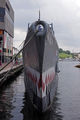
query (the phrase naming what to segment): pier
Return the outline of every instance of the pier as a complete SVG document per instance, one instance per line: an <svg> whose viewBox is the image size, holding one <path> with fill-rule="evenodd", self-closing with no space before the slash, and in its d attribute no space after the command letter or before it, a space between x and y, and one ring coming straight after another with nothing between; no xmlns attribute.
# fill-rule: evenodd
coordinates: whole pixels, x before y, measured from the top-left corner
<svg viewBox="0 0 80 120"><path fill-rule="evenodd" d="M12 81L12 77L13 78L20 73L23 69L23 64L21 63L12 65L14 64L12 63L11 63L3 69L0 73L0 87L1 87L5 84ZM5 65L2 66L2 67L3 68Z"/></svg>

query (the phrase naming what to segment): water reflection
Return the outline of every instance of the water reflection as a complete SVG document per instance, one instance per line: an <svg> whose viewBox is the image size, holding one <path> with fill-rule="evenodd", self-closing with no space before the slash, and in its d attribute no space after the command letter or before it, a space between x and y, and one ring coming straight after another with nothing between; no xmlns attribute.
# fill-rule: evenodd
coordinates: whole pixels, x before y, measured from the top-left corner
<svg viewBox="0 0 80 120"><path fill-rule="evenodd" d="M36 112L33 108L29 102L28 98L25 92L24 80L24 74L22 74L18 77L14 79L14 80L11 84L6 87L7 88L1 91L3 92L0 92L0 120L80 120L80 69L75 68L74 66L79 63L73 62L66 62L64 61L59 63L60 69L58 84L58 93L57 93L55 98L54 103L51 108L47 113L43 114L42 115ZM25 93L25 96L24 94ZM59 93L61 94L58 94Z"/></svg>
<svg viewBox="0 0 80 120"><path fill-rule="evenodd" d="M11 110L14 108L13 105L12 101L13 97L13 89L9 89L11 90L11 92L7 91L9 90L8 88L6 92L10 94L7 95L4 91L2 92L0 92L0 120L9 120L14 116L11 114Z"/></svg>
<svg viewBox="0 0 80 120"><path fill-rule="evenodd" d="M22 110L21 111L22 115L23 113L23 120L63 120L63 117L61 112L59 100L58 95L60 94L57 93L55 97L54 101L50 110L43 114L38 113L32 106L29 101L28 96L27 98L27 93L25 93L23 101L24 101L24 105Z"/></svg>
<svg viewBox="0 0 80 120"><path fill-rule="evenodd" d="M21 74L20 76L15 79L15 81L14 81L3 90L0 93L0 120L62 120L63 118L60 107L61 107L61 103L60 105L59 100L60 102L59 97L60 95L57 93L55 97L54 102L52 105L51 109L47 112L45 114L41 114L36 111L31 105L29 101L29 99L27 95L27 93L25 93L24 80L24 74Z"/></svg>
<svg viewBox="0 0 80 120"><path fill-rule="evenodd" d="M19 116L20 119L19 120L22 118L21 117L20 113L21 115L20 111L22 104L20 104L23 98L24 90L23 75L22 73L21 75L16 78L15 81L14 81L10 84L6 86L7 87L2 89L2 91L0 88L0 120L18 120L17 118L19 117L17 117L18 113L19 111L19 114L20 118ZM14 112L17 111L18 111L18 112Z"/></svg>

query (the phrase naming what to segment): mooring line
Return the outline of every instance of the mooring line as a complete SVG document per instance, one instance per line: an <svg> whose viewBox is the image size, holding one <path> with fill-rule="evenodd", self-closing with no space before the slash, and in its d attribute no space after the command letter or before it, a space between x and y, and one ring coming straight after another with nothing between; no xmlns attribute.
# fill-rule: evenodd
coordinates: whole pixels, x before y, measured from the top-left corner
<svg viewBox="0 0 80 120"><path fill-rule="evenodd" d="M32 39L37 33L39 31L35 31L35 32L26 43L20 51L8 62L5 66L0 69L1 72L5 67L6 67L18 56L29 43Z"/></svg>

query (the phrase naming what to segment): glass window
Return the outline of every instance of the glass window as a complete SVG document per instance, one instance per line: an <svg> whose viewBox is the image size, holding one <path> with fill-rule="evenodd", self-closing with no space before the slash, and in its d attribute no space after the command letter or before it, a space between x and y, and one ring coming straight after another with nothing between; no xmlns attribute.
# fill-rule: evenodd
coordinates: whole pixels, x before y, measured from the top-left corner
<svg viewBox="0 0 80 120"><path fill-rule="evenodd" d="M0 42L2 42L2 37L0 37Z"/></svg>
<svg viewBox="0 0 80 120"><path fill-rule="evenodd" d="M0 22L4 22L4 17L0 17Z"/></svg>
<svg viewBox="0 0 80 120"><path fill-rule="evenodd" d="M2 48L2 37L0 37L0 48Z"/></svg>
<svg viewBox="0 0 80 120"><path fill-rule="evenodd" d="M6 52L6 50L7 49L3 48L3 52Z"/></svg>
<svg viewBox="0 0 80 120"><path fill-rule="evenodd" d="M4 21L5 9L0 7L0 22L4 22Z"/></svg>
<svg viewBox="0 0 80 120"><path fill-rule="evenodd" d="M0 7L0 16L4 16L5 14L5 9Z"/></svg>

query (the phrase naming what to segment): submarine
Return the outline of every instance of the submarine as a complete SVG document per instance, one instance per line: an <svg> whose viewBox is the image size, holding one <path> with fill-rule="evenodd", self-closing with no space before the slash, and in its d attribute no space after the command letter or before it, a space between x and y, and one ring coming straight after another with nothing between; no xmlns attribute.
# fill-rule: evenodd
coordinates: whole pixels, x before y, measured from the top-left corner
<svg viewBox="0 0 80 120"><path fill-rule="evenodd" d="M38 20L34 22L29 26L28 25L28 30L26 38L23 46L25 46L24 48L23 51L23 58L24 72L24 76L25 90L27 93L31 103L35 109L39 111L40 112L44 112L48 110L51 106L55 97L56 91L57 91L58 81L58 74L57 76L58 70L58 57L59 51L57 42L55 36L53 28L53 24L49 24L44 21L43 21L39 19L40 20ZM27 45L26 44L30 38L31 40L27 46L24 45ZM31 37L32 36L33 36L32 39Z"/></svg>

